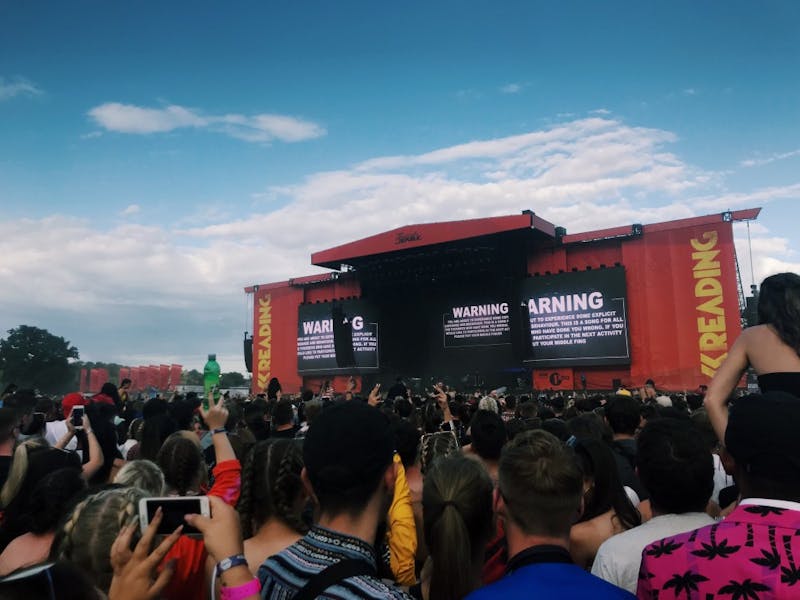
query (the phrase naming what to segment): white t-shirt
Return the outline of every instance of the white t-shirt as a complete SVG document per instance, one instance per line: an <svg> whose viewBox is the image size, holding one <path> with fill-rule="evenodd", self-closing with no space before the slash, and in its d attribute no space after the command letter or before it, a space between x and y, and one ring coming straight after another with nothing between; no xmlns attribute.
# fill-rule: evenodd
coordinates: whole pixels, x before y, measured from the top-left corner
<svg viewBox="0 0 800 600"><path fill-rule="evenodd" d="M669 514L654 517L642 525L611 537L600 546L593 564L591 573L615 585L635 594L638 582L638 576L641 564L641 555L646 546L658 540L706 526L716 521L705 513L685 513L683 514Z"/></svg>
<svg viewBox="0 0 800 600"><path fill-rule="evenodd" d="M54 446L63 436L67 434L68 430L65 419L58 421L46 422L46 427L45 438L50 445ZM76 450L77 446L77 439L73 436L64 449L70 451Z"/></svg>

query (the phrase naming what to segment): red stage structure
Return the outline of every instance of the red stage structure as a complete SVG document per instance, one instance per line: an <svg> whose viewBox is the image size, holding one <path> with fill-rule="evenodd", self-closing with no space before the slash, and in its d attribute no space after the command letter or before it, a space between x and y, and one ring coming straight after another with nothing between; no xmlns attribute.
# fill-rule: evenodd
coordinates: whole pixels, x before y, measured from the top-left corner
<svg viewBox="0 0 800 600"><path fill-rule="evenodd" d="M445 379L463 389L522 383L541 389L611 389L619 385L640 386L651 377L661 390L694 390L711 379L741 329L742 297L731 225L736 221L756 219L761 209L747 209L666 222L571 234L528 211L515 215L401 227L313 254L312 264L333 270L327 273L245 288L253 297L252 373L254 391L263 391L272 376L279 379L285 392L294 392L306 386L316 391L323 381L330 381L336 390L343 389L350 375L388 385L395 376L416 379L424 388L432 378ZM362 311L373 315L374 332L364 335L359 326ZM342 314L346 330L347 349L340 343ZM595 290L600 308L585 308ZM590 360L581 355L581 345L594 354ZM327 359L316 349L328 342ZM600 340L604 335L617 336L613 343ZM378 346L363 354L363 344Z"/></svg>

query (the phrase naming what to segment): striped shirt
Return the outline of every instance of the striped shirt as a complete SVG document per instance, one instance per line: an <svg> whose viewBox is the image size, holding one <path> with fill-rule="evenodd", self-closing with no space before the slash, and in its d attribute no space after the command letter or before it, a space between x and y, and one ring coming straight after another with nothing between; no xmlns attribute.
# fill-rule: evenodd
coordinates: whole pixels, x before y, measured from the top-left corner
<svg viewBox="0 0 800 600"><path fill-rule="evenodd" d="M331 565L345 559L355 559L364 560L375 568L375 556L374 549L362 540L316 526L303 538L278 554L267 559L259 568L258 577L262 587L261 592L262 599L279 600L290 600L315 575ZM340 582L329 587L319 598L330 600L393 599L411 600L411 597L399 588L386 584L374 576L356 576L347 578Z"/></svg>

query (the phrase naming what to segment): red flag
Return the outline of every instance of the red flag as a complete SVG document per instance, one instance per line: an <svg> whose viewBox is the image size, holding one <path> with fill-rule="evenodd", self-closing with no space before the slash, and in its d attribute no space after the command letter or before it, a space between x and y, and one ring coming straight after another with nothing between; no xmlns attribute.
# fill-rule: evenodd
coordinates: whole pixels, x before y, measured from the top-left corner
<svg viewBox="0 0 800 600"><path fill-rule="evenodd" d="M177 385L181 384L182 365L172 364L170 368L169 389L171 390L175 390Z"/></svg>
<svg viewBox="0 0 800 600"><path fill-rule="evenodd" d="M159 385L159 367L154 365L147 366L147 383L148 387L152 387L157 389Z"/></svg>
<svg viewBox="0 0 800 600"><path fill-rule="evenodd" d="M91 369L90 374L90 379L89 392L94 393L99 392L101 385L100 378L101 380L101 374L99 369Z"/></svg>
<svg viewBox="0 0 800 600"><path fill-rule="evenodd" d="M162 364L159 368L159 384L158 386L160 390L165 390L169 389L170 366Z"/></svg>

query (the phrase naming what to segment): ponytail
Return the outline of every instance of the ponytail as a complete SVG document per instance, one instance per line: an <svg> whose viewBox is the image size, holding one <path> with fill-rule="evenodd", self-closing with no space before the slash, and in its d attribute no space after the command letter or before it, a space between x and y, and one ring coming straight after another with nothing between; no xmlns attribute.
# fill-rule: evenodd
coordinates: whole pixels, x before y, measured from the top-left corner
<svg viewBox="0 0 800 600"><path fill-rule="evenodd" d="M450 456L436 461L426 476L423 489L423 514L425 541L429 550L433 566L430 584L430 597L443 600L457 600L466 596L476 588L483 559L484 549L493 531L492 494L492 483L484 467L478 462L462 456Z"/></svg>
<svg viewBox="0 0 800 600"><path fill-rule="evenodd" d="M429 596L436 599L451 600L462 599L474 589L474 579L471 575L472 556L471 539L465 522L457 505L451 502L446 502L441 507L441 512L438 518L432 521L430 527L426 524L425 535L433 565Z"/></svg>

